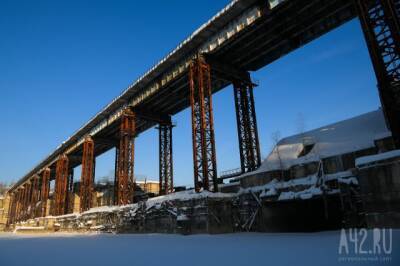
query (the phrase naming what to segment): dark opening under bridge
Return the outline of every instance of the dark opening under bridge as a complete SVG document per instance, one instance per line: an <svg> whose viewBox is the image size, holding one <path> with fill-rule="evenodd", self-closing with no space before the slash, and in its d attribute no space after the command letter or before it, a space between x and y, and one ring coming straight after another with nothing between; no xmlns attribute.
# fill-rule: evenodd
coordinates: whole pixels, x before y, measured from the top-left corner
<svg viewBox="0 0 400 266"><path fill-rule="evenodd" d="M388 126L392 131L396 146L400 148L399 94L400 86L400 0L235 0L195 32L155 66L128 88L20 180L9 191L11 196L9 224L46 215L50 181L55 180L54 208L53 215L61 215L71 212L68 198L73 186L73 168L82 164L82 172L80 180L80 211L88 210L92 205L92 198L95 157L116 147L115 174L115 204L123 205L133 202L134 170L134 138L140 133L157 125L159 130L160 194L173 192L172 145L172 131L171 116L188 107L192 109L192 128L195 189L218 191L212 104L212 94L233 83L236 110L241 164L240 173L250 172L258 168L261 163L252 83L250 73L259 69L352 19L359 16L378 82L378 87Z"/></svg>

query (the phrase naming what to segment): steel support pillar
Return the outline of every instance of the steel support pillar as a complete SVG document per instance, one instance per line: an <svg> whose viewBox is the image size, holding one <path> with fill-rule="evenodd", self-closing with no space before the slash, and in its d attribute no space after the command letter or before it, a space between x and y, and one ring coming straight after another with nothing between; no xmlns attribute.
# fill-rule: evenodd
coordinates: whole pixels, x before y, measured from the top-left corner
<svg viewBox="0 0 400 266"><path fill-rule="evenodd" d="M26 184L25 191L24 204L22 220L24 221L25 220L28 218L28 210L30 201L31 189L31 184L29 182Z"/></svg>
<svg viewBox="0 0 400 266"><path fill-rule="evenodd" d="M21 209L22 203L21 205L22 201L23 189L19 188L17 191L17 202L15 218L15 222L18 222L20 218Z"/></svg>
<svg viewBox="0 0 400 266"><path fill-rule="evenodd" d="M29 218L35 218L36 214L36 210L38 201L39 189L39 178L38 176L34 176L31 182L32 182L32 191L30 201L30 209Z"/></svg>
<svg viewBox="0 0 400 266"><path fill-rule="evenodd" d="M22 221L24 213L25 207L26 188L25 185L22 187L21 194L20 206L19 210L18 221Z"/></svg>
<svg viewBox="0 0 400 266"><path fill-rule="evenodd" d="M71 213L73 213L74 201L74 173L73 169L69 169L68 173L67 184L67 189L65 205L65 212L66 214Z"/></svg>
<svg viewBox="0 0 400 266"><path fill-rule="evenodd" d="M92 198L93 186L94 174L93 176L94 170L94 143L91 137L87 137L83 145L82 168L80 188L80 213L89 210L92 206Z"/></svg>
<svg viewBox="0 0 400 266"><path fill-rule="evenodd" d="M23 217L25 209L25 202L26 194L27 190L25 186L23 186L21 193L21 201L20 205L19 216L18 220L21 221L23 220Z"/></svg>
<svg viewBox="0 0 400 266"><path fill-rule="evenodd" d="M211 72L210 67L201 57L192 61L190 65L189 75L190 91L190 101L192 113L192 132L193 150L194 172L194 181L196 191L200 191L201 188L215 192L218 191L217 173L216 160L215 141L213 119L212 101L211 80Z"/></svg>
<svg viewBox="0 0 400 266"><path fill-rule="evenodd" d="M61 155L57 162L56 167L56 175L55 190L55 194L54 215L56 216L63 215L66 213L66 209L65 209L67 197L68 183L68 165L69 161L66 155Z"/></svg>
<svg viewBox="0 0 400 266"><path fill-rule="evenodd" d="M49 195L50 185L50 175L51 171L50 168L47 168L43 170L42 175L41 194L41 215L42 217L46 217L47 213L47 204Z"/></svg>
<svg viewBox="0 0 400 266"><path fill-rule="evenodd" d="M244 81L237 80L233 82L233 87L237 121L238 134L240 154L241 164L241 169L242 173L250 172L256 170L261 164L261 159L257 126L255 107L254 103L253 86L249 76L248 80Z"/></svg>
<svg viewBox="0 0 400 266"><path fill-rule="evenodd" d="M9 209L7 220L7 227L15 223L16 210L17 204L17 195L14 191L10 196L10 200Z"/></svg>
<svg viewBox="0 0 400 266"><path fill-rule="evenodd" d="M374 0L370 1L364 0L354 0L358 13L373 65L378 82L378 86L382 107L385 114L387 124L392 133L396 148L400 148L400 21L399 17L400 9L400 0Z"/></svg>
<svg viewBox="0 0 400 266"><path fill-rule="evenodd" d="M169 194L173 192L173 168L172 145L172 129L173 127L171 123L166 124L160 124L158 128L159 130L159 194L164 195Z"/></svg>
<svg viewBox="0 0 400 266"><path fill-rule="evenodd" d="M21 188L20 189L19 193L18 206L17 217L17 221L21 221L22 217L23 209L23 205L25 193L25 188L23 187Z"/></svg>
<svg viewBox="0 0 400 266"><path fill-rule="evenodd" d="M114 178L114 197L113 199L114 205L118 205L118 169L119 151L119 147L115 147L115 161Z"/></svg>
<svg viewBox="0 0 400 266"><path fill-rule="evenodd" d="M134 141L136 128L135 125L135 114L129 109L124 111L122 116L120 128L120 139L118 156L117 169L116 181L117 185L117 194L116 196L118 205L124 205L129 204L133 202L134 192Z"/></svg>
<svg viewBox="0 0 400 266"><path fill-rule="evenodd" d="M27 185L27 192L25 200L25 204L24 218L22 219L27 220L29 218L29 214L30 206L32 191L32 184L30 180Z"/></svg>

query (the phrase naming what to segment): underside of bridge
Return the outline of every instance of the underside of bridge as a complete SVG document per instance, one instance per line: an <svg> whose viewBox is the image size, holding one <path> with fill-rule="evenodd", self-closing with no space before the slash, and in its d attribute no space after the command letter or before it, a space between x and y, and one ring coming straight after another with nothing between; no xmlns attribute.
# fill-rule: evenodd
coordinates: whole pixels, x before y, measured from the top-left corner
<svg viewBox="0 0 400 266"><path fill-rule="evenodd" d="M10 191L11 196L9 224L48 214L49 208L48 203L51 180L55 180L53 215L62 215L72 212L70 197L73 191L73 168L82 164L82 172L80 180L80 211L84 212L92 207L92 197L96 157L112 148L116 148L115 169L114 204L123 205L133 203L135 198L134 159L134 141L138 134L157 125L159 130L159 190L161 195L174 192L173 181L172 131L171 116L191 106L194 176L195 191L205 190L218 191L218 183L212 99L212 94L232 84L236 112L241 173L255 171L261 163L253 89L255 85L252 81L249 71L255 71L263 67L348 21L359 16L378 82L379 93L388 124L398 148L400 148L400 14L400 0L287 0L272 9L265 1L235 1L201 30L153 69L120 97L114 101L45 160L18 182ZM210 39L217 31L217 48L205 50L201 48L202 42ZM181 67L165 79L162 74L182 59L186 60ZM152 82L157 85L146 91L144 86ZM235 34L229 32L234 24ZM246 20L240 23L243 16Z"/></svg>

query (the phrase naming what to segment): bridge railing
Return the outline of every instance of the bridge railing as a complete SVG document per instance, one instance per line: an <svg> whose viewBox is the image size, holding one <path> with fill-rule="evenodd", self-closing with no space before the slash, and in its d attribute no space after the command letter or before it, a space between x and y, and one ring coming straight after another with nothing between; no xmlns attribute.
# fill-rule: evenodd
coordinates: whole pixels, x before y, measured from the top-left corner
<svg viewBox="0 0 400 266"><path fill-rule="evenodd" d="M241 168L234 168L236 169L232 169L224 171L219 174L219 179L227 179L238 176L241 174L242 174L242 172Z"/></svg>

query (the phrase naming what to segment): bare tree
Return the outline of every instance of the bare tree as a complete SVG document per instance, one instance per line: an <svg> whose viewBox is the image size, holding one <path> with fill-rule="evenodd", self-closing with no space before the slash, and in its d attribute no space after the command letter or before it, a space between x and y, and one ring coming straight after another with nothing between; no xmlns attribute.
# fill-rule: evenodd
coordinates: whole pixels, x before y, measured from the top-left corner
<svg viewBox="0 0 400 266"><path fill-rule="evenodd" d="M279 130L272 133L271 138L273 142L273 146L272 151L274 153L276 153L279 163L280 169L280 178L283 179L284 177L284 169L282 160L280 152L279 145L278 145L281 138L281 135Z"/></svg>

